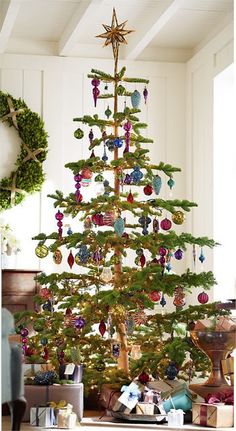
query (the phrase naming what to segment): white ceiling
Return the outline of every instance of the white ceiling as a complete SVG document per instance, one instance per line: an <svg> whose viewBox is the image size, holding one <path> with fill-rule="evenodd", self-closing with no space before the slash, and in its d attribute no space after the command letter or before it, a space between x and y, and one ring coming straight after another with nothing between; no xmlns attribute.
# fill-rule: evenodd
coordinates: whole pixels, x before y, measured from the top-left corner
<svg viewBox="0 0 236 431"><path fill-rule="evenodd" d="M178 61L185 62L217 33L233 20L233 0L0 0L0 53L18 53L105 58L111 58L111 48L103 47L104 40L94 37L104 31L102 24L111 24L112 11L114 6L119 23L128 20L125 28L136 30L126 37L128 45L121 45L120 57L126 59L169 61Z"/></svg>

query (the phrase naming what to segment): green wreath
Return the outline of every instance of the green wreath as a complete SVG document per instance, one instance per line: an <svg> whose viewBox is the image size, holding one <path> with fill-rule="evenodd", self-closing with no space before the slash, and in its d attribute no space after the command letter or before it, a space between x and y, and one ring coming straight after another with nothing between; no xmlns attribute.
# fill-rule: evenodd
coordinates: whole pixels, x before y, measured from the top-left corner
<svg viewBox="0 0 236 431"><path fill-rule="evenodd" d="M21 140L20 152L15 163L16 167L15 171L11 172L9 176L0 180L0 211L8 209L20 203L27 195L37 191L40 191L45 178L45 175L43 171L42 164L46 157L48 145L47 140L48 135L44 128L44 124L38 114L30 110L22 99L14 99L11 95L0 92L0 120L5 123L10 127L14 127L18 133Z"/></svg>

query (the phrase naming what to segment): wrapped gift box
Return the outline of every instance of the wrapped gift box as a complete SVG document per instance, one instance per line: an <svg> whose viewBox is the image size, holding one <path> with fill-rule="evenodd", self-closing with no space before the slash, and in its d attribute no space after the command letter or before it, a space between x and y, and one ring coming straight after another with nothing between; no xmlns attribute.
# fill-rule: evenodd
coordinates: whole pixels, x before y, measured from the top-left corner
<svg viewBox="0 0 236 431"><path fill-rule="evenodd" d="M122 394L118 399L113 408L113 411L117 411L125 413L130 413L134 408L138 402L141 394L138 384L137 384L133 382L128 386L122 386L121 389Z"/></svg>
<svg viewBox="0 0 236 431"><path fill-rule="evenodd" d="M234 407L230 405L218 404L194 403L193 402L192 409L192 420L194 424L203 426L207 426L217 428L222 428L233 427L234 421Z"/></svg>
<svg viewBox="0 0 236 431"><path fill-rule="evenodd" d="M232 357L230 357L226 359L221 361L221 365L222 369L224 375L229 377L230 381L230 383L233 387L234 383L234 358Z"/></svg>
<svg viewBox="0 0 236 431"><path fill-rule="evenodd" d="M186 389L186 383L179 380L171 380L165 379L167 380L157 380L148 382L146 386L150 389L152 389L160 393L162 399L167 398L177 392L179 392L185 389Z"/></svg>
<svg viewBox="0 0 236 431"><path fill-rule="evenodd" d="M163 401L163 406L167 414L171 409L180 409L184 411L184 412L190 410L192 407L192 399L191 394L188 390L187 388L173 394L167 399Z"/></svg>
<svg viewBox="0 0 236 431"><path fill-rule="evenodd" d="M201 319L203 320L198 320L195 324L194 331L215 330L216 323L216 319Z"/></svg>
<svg viewBox="0 0 236 431"><path fill-rule="evenodd" d="M75 413L73 412L72 411L73 406L69 404L63 408L61 408L58 410L57 419L57 427L60 428L73 429L76 425L77 417Z"/></svg>
<svg viewBox="0 0 236 431"><path fill-rule="evenodd" d="M30 416L30 408L39 405L45 405L51 401L58 403L62 400L66 400L66 402L72 404L74 411L77 415L79 420L81 420L83 416L83 399L84 395L83 390L83 383L78 384L58 385L43 386L31 385L25 385L25 396L27 403L26 410L23 418L23 422L29 422Z"/></svg>
<svg viewBox="0 0 236 431"><path fill-rule="evenodd" d="M234 319L227 317L222 316L218 318L216 322L216 326L215 330L218 331L231 331L236 330L236 322Z"/></svg>
<svg viewBox="0 0 236 431"><path fill-rule="evenodd" d="M99 398L99 402L101 406L108 410L113 410L113 408L121 394L120 389L120 384L103 384L101 388L101 390Z"/></svg>
<svg viewBox="0 0 236 431"><path fill-rule="evenodd" d="M50 427L54 425L55 423L54 409L50 407L47 407L37 406L35 407L31 407L30 412L30 424L34 426L46 427Z"/></svg>
<svg viewBox="0 0 236 431"><path fill-rule="evenodd" d="M138 402L136 406L136 414L145 415L153 415L155 412L154 407L155 409L155 404L143 402Z"/></svg>
<svg viewBox="0 0 236 431"><path fill-rule="evenodd" d="M60 365L59 370L59 378L62 380L71 380L75 382L76 383L80 383L82 382L83 366L84 365L76 365L72 363L70 364L66 364Z"/></svg>

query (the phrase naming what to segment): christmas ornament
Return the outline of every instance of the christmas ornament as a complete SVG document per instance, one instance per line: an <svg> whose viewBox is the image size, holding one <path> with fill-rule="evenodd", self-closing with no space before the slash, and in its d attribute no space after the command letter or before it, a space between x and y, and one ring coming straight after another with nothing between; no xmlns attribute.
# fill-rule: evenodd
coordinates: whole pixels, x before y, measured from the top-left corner
<svg viewBox="0 0 236 431"><path fill-rule="evenodd" d="M155 175L157 176L154 176L152 183L153 188L156 195L159 195L161 188L162 184L162 180L160 176L159 175Z"/></svg>
<svg viewBox="0 0 236 431"><path fill-rule="evenodd" d="M151 218L147 216L141 216L138 220L141 225L143 229L142 231L143 235L147 235L148 233L148 226L151 222Z"/></svg>
<svg viewBox="0 0 236 431"><path fill-rule="evenodd" d="M177 249L179 250L175 251L174 255L175 259L180 260L181 260L183 256L183 251L181 249Z"/></svg>
<svg viewBox="0 0 236 431"><path fill-rule="evenodd" d="M88 216L87 216L84 221L84 228L87 229L91 229L92 223L91 218Z"/></svg>
<svg viewBox="0 0 236 431"><path fill-rule="evenodd" d="M122 235L124 231L125 225L124 220L120 217L118 217L114 223L114 229L118 236L122 236Z"/></svg>
<svg viewBox="0 0 236 431"><path fill-rule="evenodd" d="M52 295L49 289L45 287L46 288L41 288L39 292L39 296L44 299L48 299L51 298Z"/></svg>
<svg viewBox="0 0 236 431"><path fill-rule="evenodd" d="M192 252L193 258L194 268L196 264L196 246L197 245L193 244L193 248Z"/></svg>
<svg viewBox="0 0 236 431"><path fill-rule="evenodd" d="M49 340L45 337L44 337L40 339L40 343L44 346L47 345L48 341Z"/></svg>
<svg viewBox="0 0 236 431"><path fill-rule="evenodd" d="M61 249L56 249L54 253L53 254L53 260L55 264L60 264L62 260L62 254L60 250Z"/></svg>
<svg viewBox="0 0 236 431"><path fill-rule="evenodd" d="M80 316L76 318L74 325L76 329L81 329L85 326L85 322L86 323L84 318Z"/></svg>
<svg viewBox="0 0 236 431"><path fill-rule="evenodd" d="M54 311L53 309L52 302L53 301L49 300L44 304L43 303L42 307L44 311L48 311L50 312Z"/></svg>
<svg viewBox="0 0 236 431"><path fill-rule="evenodd" d="M169 230L171 228L172 224L170 220L166 218L162 220L160 224L160 225L163 230Z"/></svg>
<svg viewBox="0 0 236 431"><path fill-rule="evenodd" d="M112 112L109 107L109 105L105 111L105 114L108 119L109 119L110 115L111 117Z"/></svg>
<svg viewBox="0 0 236 431"><path fill-rule="evenodd" d="M195 327L195 322L194 321L190 321L189 323L188 321L187 330L189 331L193 331Z"/></svg>
<svg viewBox="0 0 236 431"><path fill-rule="evenodd" d="M88 168L83 168L81 172L81 175L82 179L91 179L93 174L93 172Z"/></svg>
<svg viewBox="0 0 236 431"><path fill-rule="evenodd" d="M131 182L132 180L130 175L128 174L126 174L124 180L124 184L128 185L132 183Z"/></svg>
<svg viewBox="0 0 236 431"><path fill-rule="evenodd" d="M170 362L167 368L166 367L165 373L168 379L170 380L174 380L178 373L178 369L176 367L175 362L171 361Z"/></svg>
<svg viewBox="0 0 236 431"><path fill-rule="evenodd" d="M142 268L145 266L146 260L144 253L140 258L140 264Z"/></svg>
<svg viewBox="0 0 236 431"><path fill-rule="evenodd" d="M67 259L67 261L70 267L70 270L73 266L74 262L74 257L71 251L70 251L69 255Z"/></svg>
<svg viewBox="0 0 236 431"><path fill-rule="evenodd" d="M140 104L141 98L141 96L139 92L137 91L139 90L135 90L131 95L131 103L133 108L138 108Z"/></svg>
<svg viewBox="0 0 236 431"><path fill-rule="evenodd" d="M166 304L166 301L163 293L162 292L161 302L160 300L160 304L163 308Z"/></svg>
<svg viewBox="0 0 236 431"><path fill-rule="evenodd" d="M127 197L127 201L132 204L134 201L134 197L131 191L131 189Z"/></svg>
<svg viewBox="0 0 236 431"><path fill-rule="evenodd" d="M35 249L35 253L38 258L45 258L48 254L49 251L47 247L45 246L47 245L38 245Z"/></svg>
<svg viewBox="0 0 236 431"><path fill-rule="evenodd" d="M112 343L111 348L111 352L113 357L114 356L116 358L118 358L120 356L121 344L117 342L113 342L115 343Z"/></svg>
<svg viewBox="0 0 236 431"><path fill-rule="evenodd" d="M172 178L171 176L167 183L170 189L171 191L173 187L175 183L175 182Z"/></svg>
<svg viewBox="0 0 236 431"><path fill-rule="evenodd" d="M167 252L167 251L164 247L160 247L159 250L159 255L162 256L166 256Z"/></svg>
<svg viewBox="0 0 236 431"><path fill-rule="evenodd" d="M112 139L108 139L105 143L106 147L107 145L108 150L112 152L113 150L114 152L115 144L114 146L114 141Z"/></svg>
<svg viewBox="0 0 236 431"><path fill-rule="evenodd" d="M113 276L112 272L110 267L103 267L103 268L102 272L100 276L101 280L107 283L108 283L112 280Z"/></svg>
<svg viewBox="0 0 236 431"><path fill-rule="evenodd" d="M199 260L202 264L205 260L205 257L203 251L203 250L201 247L201 252L199 258Z"/></svg>
<svg viewBox="0 0 236 431"><path fill-rule="evenodd" d="M74 137L78 139L82 139L84 135L84 133L79 127L74 133Z"/></svg>
<svg viewBox="0 0 236 431"><path fill-rule="evenodd" d="M79 251L78 251L75 256L75 260L76 264L85 263L87 262L90 256L90 253L86 245L84 244L83 244L79 247Z"/></svg>
<svg viewBox="0 0 236 431"><path fill-rule="evenodd" d="M105 163L108 159L108 157L106 151L106 147L104 144L104 150L102 158L102 159Z"/></svg>
<svg viewBox="0 0 236 431"><path fill-rule="evenodd" d="M22 328L20 331L21 336L23 337L27 337L27 336L29 333L28 329L26 328Z"/></svg>
<svg viewBox="0 0 236 431"><path fill-rule="evenodd" d="M97 264L102 260L102 257L101 250L98 249L93 253L92 258Z"/></svg>
<svg viewBox="0 0 236 431"><path fill-rule="evenodd" d="M154 233L158 233L159 229L159 221L155 218L154 217L153 224L153 231Z"/></svg>
<svg viewBox="0 0 236 431"><path fill-rule="evenodd" d="M133 319L131 314L129 314L127 320L125 321L127 333L128 335L132 335L134 330L135 324L134 320Z"/></svg>
<svg viewBox="0 0 236 431"><path fill-rule="evenodd" d="M114 225L114 218L115 220L114 212L112 211L107 211L103 216L103 225L112 226Z"/></svg>
<svg viewBox="0 0 236 431"><path fill-rule="evenodd" d="M204 304L206 304L208 302L209 298L208 294L204 292L203 292L199 294L197 298L199 302L199 303Z"/></svg>
<svg viewBox="0 0 236 431"><path fill-rule="evenodd" d="M130 356L133 360L137 360L141 358L142 355L141 350L141 346L139 345L132 345L131 349Z"/></svg>
<svg viewBox="0 0 236 431"><path fill-rule="evenodd" d="M172 215L172 220L175 224L180 225L184 222L185 218L185 216L183 212L181 211L175 211Z"/></svg>
<svg viewBox="0 0 236 431"><path fill-rule="evenodd" d="M96 107L98 97L100 94L100 89L99 91L98 87L100 84L100 80L98 78L94 78L91 82L92 86L94 87L92 91L93 93L94 106Z"/></svg>
<svg viewBox="0 0 236 431"><path fill-rule="evenodd" d="M161 295L159 291L153 291L148 294L148 295L150 299L154 302L156 302L160 301L161 297Z"/></svg>
<svg viewBox="0 0 236 431"><path fill-rule="evenodd" d="M99 323L99 328L98 328L101 335L103 337L106 331L106 325L104 321L105 320L101 320L100 325Z"/></svg>
<svg viewBox="0 0 236 431"><path fill-rule="evenodd" d="M124 153L125 153L129 152L130 140L132 125L130 121L128 120L124 125L123 127L125 131L124 137L125 135L125 141L126 147L125 145Z"/></svg>
<svg viewBox="0 0 236 431"><path fill-rule="evenodd" d="M70 226L69 225L67 232L66 232L68 236L69 234L69 236L73 234L73 232ZM66 226L66 225L65 224L65 226Z"/></svg>
<svg viewBox="0 0 236 431"><path fill-rule="evenodd" d="M136 325L136 326L140 326L141 324L145 324L147 320L147 317L144 311L142 310L140 310L136 312L133 315L133 319Z"/></svg>
<svg viewBox="0 0 236 431"><path fill-rule="evenodd" d="M98 362L97 362L95 367L97 371L101 372L105 370L106 366L105 362L104 361L100 361Z"/></svg>
<svg viewBox="0 0 236 431"><path fill-rule="evenodd" d="M145 103L146 105L148 95L148 91L146 87L145 87L143 91L143 94Z"/></svg>
<svg viewBox="0 0 236 431"><path fill-rule="evenodd" d="M105 190L104 193L105 196L109 196L109 195L111 191L111 187L109 186L109 182L108 180L104 180L103 185Z"/></svg>
<svg viewBox="0 0 236 431"><path fill-rule="evenodd" d="M138 377L139 382L144 385L148 382L149 382L150 378L148 374L147 373L143 371Z"/></svg>
<svg viewBox="0 0 236 431"><path fill-rule="evenodd" d="M145 195L149 195L148 196L152 194L153 190L152 186L150 185L146 185L143 190Z"/></svg>
<svg viewBox="0 0 236 431"><path fill-rule="evenodd" d="M93 149L90 156L90 160L91 158L95 158L95 156L96 158L95 153Z"/></svg>
<svg viewBox="0 0 236 431"><path fill-rule="evenodd" d="M58 231L59 237L61 240L62 236L62 228L63 224L62 221L64 217L64 216L60 211L59 209L55 215L55 217L57 221Z"/></svg>
<svg viewBox="0 0 236 431"><path fill-rule="evenodd" d="M182 287L180 286L179 286L175 288L174 293L174 297L173 304L177 307L182 307L184 306L186 301L185 299L185 295Z"/></svg>
<svg viewBox="0 0 236 431"><path fill-rule="evenodd" d="M117 137L118 138L115 138L113 142L115 147L117 148L121 148L123 144L123 142L121 138Z"/></svg>
<svg viewBox="0 0 236 431"><path fill-rule="evenodd" d="M135 166L133 171L132 171L130 175L132 183L136 184L137 183L142 179L143 175L143 173L141 172L139 167L137 166Z"/></svg>

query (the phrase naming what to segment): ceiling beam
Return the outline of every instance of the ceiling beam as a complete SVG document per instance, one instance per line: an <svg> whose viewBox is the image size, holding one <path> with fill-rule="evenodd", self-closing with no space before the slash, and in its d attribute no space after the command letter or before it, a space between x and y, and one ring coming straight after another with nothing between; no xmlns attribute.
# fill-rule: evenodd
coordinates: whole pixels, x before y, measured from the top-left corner
<svg viewBox="0 0 236 431"><path fill-rule="evenodd" d="M16 20L18 13L20 9L22 0L8 0L3 2L1 6L1 20L0 41L0 53L4 53L6 47Z"/></svg>
<svg viewBox="0 0 236 431"><path fill-rule="evenodd" d="M89 26L90 18L90 14L94 14L97 8L102 6L105 0L83 0L78 7L78 8L72 17L61 36L58 45L58 55L70 55L70 49L74 47L74 46L77 41L77 35L81 26L85 24Z"/></svg>
<svg viewBox="0 0 236 431"><path fill-rule="evenodd" d="M125 53L125 58L131 60L135 60L141 53L149 44L152 40L183 5L183 0L171 0L165 8L161 10L159 4L155 9L151 9L150 15L147 20L143 22L142 28L134 33L132 40L127 47Z"/></svg>

